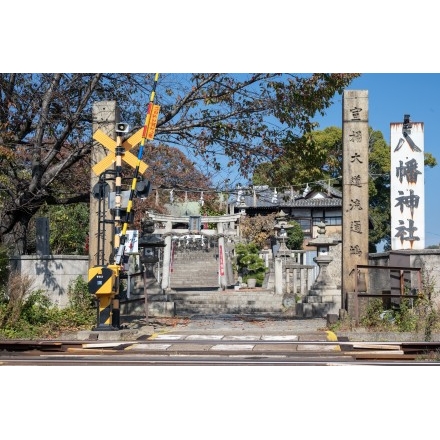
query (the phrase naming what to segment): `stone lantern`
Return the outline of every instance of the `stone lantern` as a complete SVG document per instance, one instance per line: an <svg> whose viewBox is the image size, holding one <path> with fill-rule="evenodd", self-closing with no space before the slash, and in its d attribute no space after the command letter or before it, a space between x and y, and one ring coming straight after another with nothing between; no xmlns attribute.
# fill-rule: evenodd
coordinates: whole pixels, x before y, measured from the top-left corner
<svg viewBox="0 0 440 440"><path fill-rule="evenodd" d="M149 264L153 264L159 261L159 249L165 247L165 241L157 235L153 233L154 229L154 221L142 220L141 224L142 232L141 236L139 240L138 245L140 249L140 259L141 263L145 265Z"/></svg>
<svg viewBox="0 0 440 440"><path fill-rule="evenodd" d="M313 259L317 264L319 268L319 273L311 289L336 289L336 286L327 271L328 266L333 259L329 254L330 247L338 244L339 242L325 236L326 230L326 226L324 222L320 222L318 225L318 237L308 242L308 246L315 246L317 249L317 256Z"/></svg>
<svg viewBox="0 0 440 440"><path fill-rule="evenodd" d="M154 221L142 219L141 224L142 233L140 239L139 237L138 245L140 252L140 261L143 267L143 279L144 289L145 311L147 325L149 320L147 292L147 269L152 269L153 265L159 261L159 256L160 248L164 248L166 245L164 240L156 234L153 233L155 229Z"/></svg>
<svg viewBox="0 0 440 440"><path fill-rule="evenodd" d="M308 246L315 246L317 250L317 256L313 259L319 267L319 273L308 294L304 299L304 303L301 306L300 316L311 317L324 317L329 314L338 314L341 307L341 293L328 273L328 266L333 259L329 254L330 247L336 245L340 242L331 238L325 237L325 223L321 222L318 225L318 237L308 242Z"/></svg>
<svg viewBox="0 0 440 440"><path fill-rule="evenodd" d="M274 228L277 232L277 240L279 243L279 248L276 254L277 257L291 257L291 250L288 249L286 245L287 233L287 229L291 228L291 227L286 220L287 215L281 210L278 214L276 218L276 224Z"/></svg>

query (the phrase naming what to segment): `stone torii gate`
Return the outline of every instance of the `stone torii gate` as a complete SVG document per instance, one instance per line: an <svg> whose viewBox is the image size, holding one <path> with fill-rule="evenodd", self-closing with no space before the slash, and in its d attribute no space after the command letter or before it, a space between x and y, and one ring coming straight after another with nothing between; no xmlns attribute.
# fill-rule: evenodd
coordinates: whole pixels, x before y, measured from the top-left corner
<svg viewBox="0 0 440 440"><path fill-rule="evenodd" d="M220 216L200 216L201 224L216 224L216 229L204 229L197 232L198 235L213 236L218 236L219 264L219 289L224 290L227 286L227 277L225 269L226 260L225 243L225 237L239 237L239 229L236 223L243 214L227 214ZM154 229L154 234L161 234L164 238L165 244L163 258L163 268L161 286L163 292L170 292L170 271L172 244L172 236L179 234L189 234L195 232L189 229L177 228L173 230L173 224L188 224L189 220L188 216L181 217L177 216L147 212L147 217L155 222L161 223L166 226Z"/></svg>

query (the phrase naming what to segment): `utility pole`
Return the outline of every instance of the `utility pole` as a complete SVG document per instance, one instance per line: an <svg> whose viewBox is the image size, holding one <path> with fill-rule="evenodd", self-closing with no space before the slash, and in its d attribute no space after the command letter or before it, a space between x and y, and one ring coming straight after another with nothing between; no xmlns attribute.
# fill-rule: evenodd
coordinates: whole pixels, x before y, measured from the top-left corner
<svg viewBox="0 0 440 440"><path fill-rule="evenodd" d="M114 226L112 223L112 216L108 204L108 194L114 190L114 182L110 181L109 187L103 185L102 188L104 193L99 195L104 199L100 200L94 190L100 182L100 177L91 172L90 183L91 192L90 197L89 243L89 269L99 264L104 265L108 264L114 251ZM99 129L113 139L115 136L115 130L116 124L119 120L120 111L117 105L116 101L101 101L93 104L92 112L94 133ZM91 153L91 165L92 167L103 159L107 154L105 147L100 143L94 140ZM106 221L100 223L101 219Z"/></svg>

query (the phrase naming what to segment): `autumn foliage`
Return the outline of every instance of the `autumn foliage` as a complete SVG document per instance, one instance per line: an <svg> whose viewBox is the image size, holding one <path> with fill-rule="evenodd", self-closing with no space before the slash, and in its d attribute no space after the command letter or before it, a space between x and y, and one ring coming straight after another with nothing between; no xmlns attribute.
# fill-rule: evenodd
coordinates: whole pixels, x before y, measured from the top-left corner
<svg viewBox="0 0 440 440"><path fill-rule="evenodd" d="M240 217L240 233L244 240L255 243L259 249L263 249L270 239L270 237L274 235L274 227L276 223L276 213L270 213L266 215L244 216Z"/></svg>

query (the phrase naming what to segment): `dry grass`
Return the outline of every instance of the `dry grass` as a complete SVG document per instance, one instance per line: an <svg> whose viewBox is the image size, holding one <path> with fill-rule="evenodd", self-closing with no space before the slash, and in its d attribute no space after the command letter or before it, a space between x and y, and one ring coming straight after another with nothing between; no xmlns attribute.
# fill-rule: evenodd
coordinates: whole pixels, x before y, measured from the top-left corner
<svg viewBox="0 0 440 440"><path fill-rule="evenodd" d="M23 275L17 272L12 272L9 277L6 294L8 300L7 305L0 316L0 324L2 328L8 327L12 327L17 323L20 318L24 303L26 298L32 291L34 280L28 275Z"/></svg>

